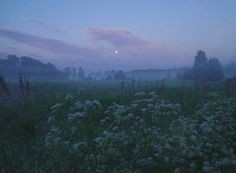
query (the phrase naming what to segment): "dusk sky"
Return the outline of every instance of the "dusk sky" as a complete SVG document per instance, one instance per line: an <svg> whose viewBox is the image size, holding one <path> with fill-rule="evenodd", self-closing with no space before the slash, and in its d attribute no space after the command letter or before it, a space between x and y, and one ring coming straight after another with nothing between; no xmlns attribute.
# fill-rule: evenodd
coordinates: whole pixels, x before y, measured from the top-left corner
<svg viewBox="0 0 236 173"><path fill-rule="evenodd" d="M208 57L217 57L224 64L230 61L236 60L236 0L0 0L0 57L2 58L8 54L15 54L19 56L29 56L47 62L51 62L60 68L70 66L72 62L74 66L81 66L87 69L121 69L125 70L139 68L168 68L186 66L192 65L194 56L199 49L205 50Z"/></svg>

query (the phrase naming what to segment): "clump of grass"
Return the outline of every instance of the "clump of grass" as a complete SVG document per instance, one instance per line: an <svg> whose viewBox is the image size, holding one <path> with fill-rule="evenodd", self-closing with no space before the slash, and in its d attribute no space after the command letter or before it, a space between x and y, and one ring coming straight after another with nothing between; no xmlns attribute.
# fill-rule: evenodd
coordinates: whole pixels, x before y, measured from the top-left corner
<svg viewBox="0 0 236 173"><path fill-rule="evenodd" d="M236 96L236 76L231 78L226 79L226 89L227 95L228 97L235 96Z"/></svg>
<svg viewBox="0 0 236 173"><path fill-rule="evenodd" d="M8 100L11 96L10 90L9 90L5 80L5 77L0 74L0 91L2 94L5 100L7 98Z"/></svg>
<svg viewBox="0 0 236 173"><path fill-rule="evenodd" d="M18 88L17 92L20 99L26 101L24 100L29 100L30 98L30 85L28 80L25 80L27 79L21 76L19 78L18 84Z"/></svg>
<svg viewBox="0 0 236 173"><path fill-rule="evenodd" d="M132 164L139 166L140 172L155 172L155 170L160 170L160 172L173 172L173 167L161 160L156 160L156 155L152 161L144 154L151 154L153 150L149 146L154 140L149 141L153 136L143 135L143 122L146 130L151 131L150 127L156 128L160 128L160 134L172 135L166 132L171 122L175 121L177 117L174 115L157 117L152 120L149 112L143 112L147 106L147 111L152 109L153 105L140 102L138 108L133 107L131 114L123 112L123 105L129 111L133 101L137 100L135 96L136 91L155 91L157 95L154 99L163 100L169 100L172 104L180 103L182 108L180 114L185 116L182 119L188 129L192 127L190 122L198 117L193 116L193 113L201 109L205 101L210 99L207 96L209 92L217 91L220 100L226 97L226 93L222 86L212 87L205 87L183 84L179 86L170 86L168 81L155 83L140 81L128 81L127 79L122 87L121 81L98 81L60 82L56 81L52 82L30 82L22 76L17 82L11 83L6 83L4 78L4 83L12 98L19 98L19 92L22 99L14 103L11 99L10 104L0 104L0 172L75 172L83 165L94 163L100 165L104 164L100 154L106 158L108 150L106 146L110 143L110 138L106 139L103 133L111 132L119 137L124 131L129 138L135 140L129 147L121 148L123 144L113 142L111 146L122 152L127 161L131 161L136 157L132 157L132 145L139 143L142 148L136 158L139 162L129 162ZM62 139L68 138L72 145L68 148L73 150L67 153L67 139L63 145L58 145L58 152L55 150L49 153L45 145L45 137L49 131L49 127L55 130L54 126L64 130L60 132ZM96 156L92 155L88 155L86 162L83 154L80 158L79 152L76 149L85 145L73 135L63 136L67 131L69 135L71 125L80 128L78 135L83 139L87 141L87 149L82 148L82 154L88 152L97 151ZM117 117L128 118L121 122L130 124L121 124L118 131L110 131L118 124L114 120L117 113L122 115ZM104 145L100 149L105 153L100 153L93 139L98 136L105 140ZM110 172L120 172L119 167L117 167L116 157L112 157L107 161L112 163L114 167ZM66 102L60 109L52 113L50 107L56 103L62 103ZM135 129L139 135L131 135L132 129L130 128L140 122ZM172 131L181 137L183 126L178 124L179 131ZM67 122L68 114L70 118L79 115L79 121L76 120ZM95 100L99 100L103 107L93 109L93 106L99 105ZM70 94L74 98L64 100L64 95ZM161 107L164 112L169 108L170 104L165 105ZM87 116L81 116L77 111L82 113L87 111ZM106 109L112 105L110 112L105 114ZM221 172L235 172L225 168ZM178 148L177 143L173 142L172 148ZM35 97L36 88L41 92ZM236 107L234 107L232 115L236 115ZM55 116L55 119L48 121L50 116ZM3 87L0 83L0 90L3 94ZM143 162L150 165L141 167ZM226 116L226 110L223 115L222 120ZM210 96L213 103L215 97ZM167 156L167 152L159 156ZM31 97L30 101L22 101L27 99ZM148 142L142 144L143 139ZM96 162L100 156L100 163ZM212 111L219 108L217 105ZM123 96L121 93L121 88L123 88ZM124 142L129 141L124 137ZM162 139L160 144L165 144ZM150 100L143 98L145 102ZM93 169L89 172L97 172ZM202 115L206 112L204 108ZM133 119L140 116L138 120ZM187 140L189 136L184 136ZM110 136L113 140L114 135ZM141 117L144 121L139 120ZM205 113L209 115L213 113ZM48 123L52 123L50 127ZM191 161L186 159L186 162Z"/></svg>

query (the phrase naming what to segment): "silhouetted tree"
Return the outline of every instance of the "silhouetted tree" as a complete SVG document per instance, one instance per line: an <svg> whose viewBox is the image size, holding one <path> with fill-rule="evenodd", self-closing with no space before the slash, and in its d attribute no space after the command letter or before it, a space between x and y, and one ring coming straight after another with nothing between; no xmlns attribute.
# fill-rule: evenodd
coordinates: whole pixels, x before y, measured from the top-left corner
<svg viewBox="0 0 236 173"><path fill-rule="evenodd" d="M176 78L179 79L183 79L183 73L181 72L177 72L176 74Z"/></svg>
<svg viewBox="0 0 236 173"><path fill-rule="evenodd" d="M67 67L63 69L63 72L67 79L69 79L69 78L71 74L71 72L69 67Z"/></svg>
<svg viewBox="0 0 236 173"><path fill-rule="evenodd" d="M183 78L189 80L193 80L199 82L215 81L222 80L224 77L223 69L221 64L217 58L211 58L208 60L206 56L205 52L200 50L199 52L198 50L196 57L195 55L194 65L190 68L186 69L183 75Z"/></svg>
<svg viewBox="0 0 236 173"><path fill-rule="evenodd" d="M19 75L29 77L29 79L35 79L45 80L56 79L66 79L66 75L62 72L58 70L57 69L53 64L49 63L45 64L38 60L28 57L24 56L20 58L19 58L15 55L10 55L5 59L0 60L0 73L1 73L8 79L18 79Z"/></svg>
<svg viewBox="0 0 236 173"><path fill-rule="evenodd" d="M112 80L112 76L109 74L106 78L106 80Z"/></svg>
<svg viewBox="0 0 236 173"><path fill-rule="evenodd" d="M211 81L215 81L222 80L224 77L223 69L222 66L217 58L210 58L207 63L207 67L206 71L205 69L206 73L205 75L207 80Z"/></svg>
<svg viewBox="0 0 236 173"><path fill-rule="evenodd" d="M126 79L126 77L123 71L117 71L116 73L115 71L114 78L116 80L122 80Z"/></svg>
<svg viewBox="0 0 236 173"><path fill-rule="evenodd" d="M236 76L236 63L234 62L230 62L230 63L225 65L224 68L224 72L226 77L231 77Z"/></svg>
<svg viewBox="0 0 236 173"><path fill-rule="evenodd" d="M77 75L79 80L84 80L85 79L85 75L84 71L82 67L81 66L78 70L78 71Z"/></svg>
<svg viewBox="0 0 236 173"><path fill-rule="evenodd" d="M194 66L193 64L192 71L192 78L198 81L205 81L205 75L207 67L207 58L205 52L200 50L201 51L198 51L196 56L195 57Z"/></svg>

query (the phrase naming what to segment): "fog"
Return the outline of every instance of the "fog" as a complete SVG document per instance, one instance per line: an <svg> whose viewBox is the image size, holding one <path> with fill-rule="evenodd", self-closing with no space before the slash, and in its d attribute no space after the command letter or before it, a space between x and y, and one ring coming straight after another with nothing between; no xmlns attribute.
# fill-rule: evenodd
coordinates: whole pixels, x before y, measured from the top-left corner
<svg viewBox="0 0 236 173"><path fill-rule="evenodd" d="M45 63L49 62L55 65L58 69L62 70L72 64L77 67L82 66L86 72L94 70L122 70L127 71L137 69L163 69L188 67L192 65L194 56L198 50L202 50L206 51L209 57L217 57L222 64L226 64L235 59L236 53L236 26L235 1L191 1L181 0L177 2L173 1L137 1L132 0L128 2L124 1L111 2L73 1L68 2L60 1L47 1L33 2L25 0L21 1L12 1L2 0L0 7L0 55L3 60L7 55L14 54L19 57L23 56L32 57Z"/></svg>
<svg viewBox="0 0 236 173"><path fill-rule="evenodd" d="M147 173L236 173L236 0L0 0L0 173L7 173Z"/></svg>

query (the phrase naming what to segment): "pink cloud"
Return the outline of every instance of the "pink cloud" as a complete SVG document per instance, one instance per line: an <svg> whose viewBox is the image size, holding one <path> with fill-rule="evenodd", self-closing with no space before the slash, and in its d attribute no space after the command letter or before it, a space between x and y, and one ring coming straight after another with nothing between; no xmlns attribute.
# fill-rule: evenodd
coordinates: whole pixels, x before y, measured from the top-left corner
<svg viewBox="0 0 236 173"><path fill-rule="evenodd" d="M15 52L18 54L27 54L37 56L43 58L52 58L53 62L60 64L62 66L68 64L72 62L82 65L83 64L89 64L101 66L106 66L109 64L114 67L119 67L152 66L150 67L167 64L174 61L173 57L176 57L177 54L170 51L165 45L166 44L152 42L138 36L134 35L131 31L122 29L106 29L88 28L87 31L92 37L96 42L98 46L90 45L83 47L71 44L61 40L45 38L40 36L36 36L14 30L0 28L0 37L5 38L12 40L18 44L14 47L18 50L12 49L8 52ZM105 41L112 45L115 48L105 47L101 43ZM113 52L118 49L119 53L117 55ZM22 52L17 52L19 50Z"/></svg>
<svg viewBox="0 0 236 173"><path fill-rule="evenodd" d="M47 38L32 35L18 31L15 30L5 29L0 28L0 36L3 37L10 39L22 44L40 49L44 51L50 52L56 54L61 54L73 56L80 56L88 57L95 56L98 52L91 48L88 48L82 47L65 42L60 40Z"/></svg>
<svg viewBox="0 0 236 173"><path fill-rule="evenodd" d="M124 47L126 46L133 47L142 46L146 46L151 43L150 42L140 37L133 35L133 33L128 30L122 29L105 29L91 28L87 28L87 32L92 36L93 40L98 41L104 41L108 42L114 46Z"/></svg>

